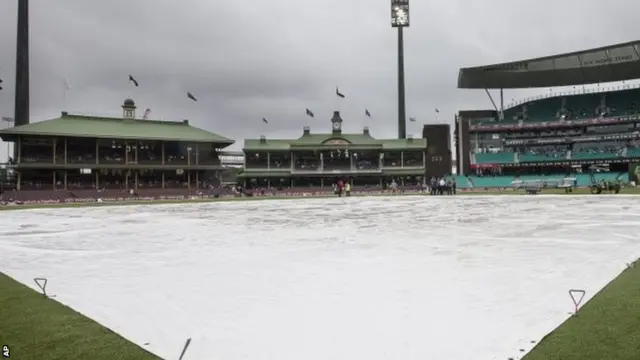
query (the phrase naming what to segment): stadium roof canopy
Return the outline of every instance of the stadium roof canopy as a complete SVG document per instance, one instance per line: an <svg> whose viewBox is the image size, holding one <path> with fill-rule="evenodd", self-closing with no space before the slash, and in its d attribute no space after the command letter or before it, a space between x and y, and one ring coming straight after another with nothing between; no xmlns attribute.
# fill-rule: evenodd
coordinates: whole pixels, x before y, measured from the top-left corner
<svg viewBox="0 0 640 360"><path fill-rule="evenodd" d="M458 88L467 89L485 89L547 87L566 86L628 80L640 78L640 41L626 43L569 53L539 58L479 67L463 68L459 70Z"/></svg>

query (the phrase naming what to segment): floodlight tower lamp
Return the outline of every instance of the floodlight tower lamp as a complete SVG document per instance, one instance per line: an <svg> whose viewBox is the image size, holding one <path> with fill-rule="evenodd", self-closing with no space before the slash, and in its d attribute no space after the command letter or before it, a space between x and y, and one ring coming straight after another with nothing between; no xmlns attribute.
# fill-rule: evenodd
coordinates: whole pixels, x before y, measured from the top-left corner
<svg viewBox="0 0 640 360"><path fill-rule="evenodd" d="M405 27L409 27L410 22L409 9L409 0L391 0L391 26L398 29L398 139L406 139L406 110L404 68L404 52L403 29Z"/></svg>
<svg viewBox="0 0 640 360"><path fill-rule="evenodd" d="M410 22L409 21L409 0L391 0L391 21L392 27L408 27Z"/></svg>

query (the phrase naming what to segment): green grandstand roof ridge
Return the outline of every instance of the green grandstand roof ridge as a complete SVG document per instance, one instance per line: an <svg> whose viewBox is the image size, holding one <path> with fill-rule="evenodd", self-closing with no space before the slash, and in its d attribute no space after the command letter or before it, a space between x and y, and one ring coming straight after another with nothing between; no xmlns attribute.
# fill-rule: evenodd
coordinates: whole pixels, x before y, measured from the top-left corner
<svg viewBox="0 0 640 360"><path fill-rule="evenodd" d="M182 121L151 119L134 118L132 119L125 119L121 117L105 116L100 116L77 114L63 112L60 118L74 118L90 120L100 120L117 121L121 121L125 120L128 121L143 122L147 122L159 124L174 125L188 125L188 123L185 123L184 120ZM49 119L52 120L57 120L55 119Z"/></svg>
<svg viewBox="0 0 640 360"><path fill-rule="evenodd" d="M63 112L61 117L27 124L0 130L0 137L15 135L35 135L104 138L139 139L170 141L222 143L229 145L234 143L235 141L215 133L190 125L187 120L181 121L168 121L95 116L88 116Z"/></svg>

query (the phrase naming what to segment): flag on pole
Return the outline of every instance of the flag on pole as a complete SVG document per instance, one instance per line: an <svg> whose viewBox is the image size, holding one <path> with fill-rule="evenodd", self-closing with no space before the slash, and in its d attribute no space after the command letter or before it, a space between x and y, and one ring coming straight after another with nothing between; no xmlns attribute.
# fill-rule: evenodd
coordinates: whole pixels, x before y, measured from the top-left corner
<svg viewBox="0 0 640 360"><path fill-rule="evenodd" d="M268 124L268 120L267 119L263 117L262 120L265 124Z"/></svg>
<svg viewBox="0 0 640 360"><path fill-rule="evenodd" d="M194 95L189 92L187 92L187 97L192 100L194 101L198 101L195 97Z"/></svg>
<svg viewBox="0 0 640 360"><path fill-rule="evenodd" d="M440 113L439 109L437 108L435 108L435 113L438 113L436 114Z"/></svg>
<svg viewBox="0 0 640 360"><path fill-rule="evenodd" d="M416 122L416 118L414 117L410 117L409 120L411 122Z"/></svg>
<svg viewBox="0 0 640 360"><path fill-rule="evenodd" d="M306 109L306 115L307 115L313 118L315 117L313 112L307 108Z"/></svg>
<svg viewBox="0 0 640 360"><path fill-rule="evenodd" d="M71 90L71 87L69 83L66 78L64 79L63 80L63 86L65 90Z"/></svg>
<svg viewBox="0 0 640 360"><path fill-rule="evenodd" d="M132 82L137 88L139 85L139 84L137 80L131 75L129 75L129 82Z"/></svg>
<svg viewBox="0 0 640 360"><path fill-rule="evenodd" d="M338 87L336 85L336 95L341 98L345 98L345 95L340 92Z"/></svg>
<svg viewBox="0 0 640 360"><path fill-rule="evenodd" d="M151 112L151 109L147 108L144 113L143 118L144 120L148 119L149 116Z"/></svg>
<svg viewBox="0 0 640 360"><path fill-rule="evenodd" d="M371 114L368 109L365 109L365 115L370 118L371 118Z"/></svg>

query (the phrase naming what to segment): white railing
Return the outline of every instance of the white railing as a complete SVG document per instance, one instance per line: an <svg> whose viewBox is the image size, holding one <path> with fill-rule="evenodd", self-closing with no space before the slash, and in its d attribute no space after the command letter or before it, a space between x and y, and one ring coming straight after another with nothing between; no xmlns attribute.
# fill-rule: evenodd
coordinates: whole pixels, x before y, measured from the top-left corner
<svg viewBox="0 0 640 360"><path fill-rule="evenodd" d="M268 172L273 170L277 171L281 171L286 169L290 169L291 173L297 175L328 174L365 173L380 173L384 170L398 170L402 169L407 170L420 170L426 167L422 165L418 165L414 166L386 166L373 168L361 169L356 167L352 167L343 169L325 169L322 165L314 169L300 169L293 167L278 168L276 169L264 167L256 168L251 167L245 168L245 170L254 171L264 171Z"/></svg>
<svg viewBox="0 0 640 360"><path fill-rule="evenodd" d="M223 156L219 156L222 165L244 165L244 157L242 156Z"/></svg>

